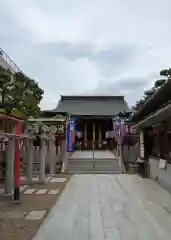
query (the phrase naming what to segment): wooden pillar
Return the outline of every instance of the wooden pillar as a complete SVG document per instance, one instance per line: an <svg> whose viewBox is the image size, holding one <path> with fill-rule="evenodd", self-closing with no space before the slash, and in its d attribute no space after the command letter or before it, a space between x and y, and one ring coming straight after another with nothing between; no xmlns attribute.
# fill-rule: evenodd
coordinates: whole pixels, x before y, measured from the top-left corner
<svg viewBox="0 0 171 240"><path fill-rule="evenodd" d="M121 136L118 136L117 141L117 152L119 153L117 153L119 161L119 166L122 173L123 173L123 167L122 169L123 163L123 151L122 144L122 140Z"/></svg>
<svg viewBox="0 0 171 240"><path fill-rule="evenodd" d="M142 130L140 132L140 158L144 158L144 134Z"/></svg>
<svg viewBox="0 0 171 240"><path fill-rule="evenodd" d="M102 131L101 127L102 127L100 123L99 125L99 148L101 148L102 135Z"/></svg>
<svg viewBox="0 0 171 240"><path fill-rule="evenodd" d="M168 131L166 126L165 125L164 132L164 139L165 137L164 144L164 157L165 159L169 159L169 145L168 132L166 131Z"/></svg>
<svg viewBox="0 0 171 240"><path fill-rule="evenodd" d="M85 123L84 128L84 135L85 147L87 147L87 123Z"/></svg>
<svg viewBox="0 0 171 240"><path fill-rule="evenodd" d="M93 144L95 144L95 123L93 123Z"/></svg>

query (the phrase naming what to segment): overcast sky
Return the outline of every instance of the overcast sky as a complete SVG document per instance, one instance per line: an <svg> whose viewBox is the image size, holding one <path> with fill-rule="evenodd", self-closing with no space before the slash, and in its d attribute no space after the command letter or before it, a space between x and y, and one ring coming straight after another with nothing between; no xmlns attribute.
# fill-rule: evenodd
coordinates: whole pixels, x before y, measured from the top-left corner
<svg viewBox="0 0 171 240"><path fill-rule="evenodd" d="M0 46L20 67L27 75L35 79L45 91L44 97L41 103L42 109L52 109L56 106L60 95L65 94L81 94L124 95L130 105L140 98L145 88L151 87L153 81L158 79L158 74L161 69L171 67L171 0L123 0L39 0L0 0Z"/></svg>

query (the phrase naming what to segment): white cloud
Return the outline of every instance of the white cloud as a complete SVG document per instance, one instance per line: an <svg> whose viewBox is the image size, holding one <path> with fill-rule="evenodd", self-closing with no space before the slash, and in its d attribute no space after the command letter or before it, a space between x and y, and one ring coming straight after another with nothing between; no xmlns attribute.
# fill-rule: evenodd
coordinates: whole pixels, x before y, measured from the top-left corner
<svg viewBox="0 0 171 240"><path fill-rule="evenodd" d="M121 0L91 1L81 1L77 0L67 1L52 0L49 2L45 0L26 0L22 1L18 0L8 0L0 2L0 32L1 46L16 62L29 75L39 81L40 85L45 91L45 95L41 105L44 108L54 108L60 94L90 93L117 94L124 94L131 105L143 94L143 88L150 87L155 77L158 78L158 72L163 68L170 67L171 59L170 53L171 51L171 4L170 0L157 1L153 0L149 1L145 0L138 1L134 0L120 1ZM135 89L128 87L135 83Z"/></svg>

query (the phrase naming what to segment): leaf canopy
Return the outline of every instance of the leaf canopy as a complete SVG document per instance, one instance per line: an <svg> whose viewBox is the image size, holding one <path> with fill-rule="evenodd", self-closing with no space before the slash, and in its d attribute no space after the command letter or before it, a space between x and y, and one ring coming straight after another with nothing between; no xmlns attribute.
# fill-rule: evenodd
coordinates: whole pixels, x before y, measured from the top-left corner
<svg viewBox="0 0 171 240"><path fill-rule="evenodd" d="M39 115L41 110L40 109L39 104L43 96L44 92L39 86L39 84L32 79L20 72L14 73L14 74L8 70L4 69L5 68L0 67L0 89L1 101L1 105L0 107L5 109L5 112L9 114L14 113L14 112L24 116L37 116Z"/></svg>

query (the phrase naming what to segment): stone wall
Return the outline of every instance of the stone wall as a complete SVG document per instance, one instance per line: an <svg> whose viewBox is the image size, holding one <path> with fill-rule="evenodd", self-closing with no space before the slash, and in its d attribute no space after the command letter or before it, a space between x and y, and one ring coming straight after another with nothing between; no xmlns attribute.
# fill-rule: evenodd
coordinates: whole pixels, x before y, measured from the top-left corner
<svg viewBox="0 0 171 240"><path fill-rule="evenodd" d="M156 158L152 157L150 157L149 160L149 166L150 164L149 170L150 178L156 180L156 181L170 192L171 192L171 164L167 162L166 169L161 169L159 168L159 164L160 160Z"/></svg>
<svg viewBox="0 0 171 240"><path fill-rule="evenodd" d="M137 160L138 159L140 150L139 145L133 145L135 146L127 147L128 146L124 147L123 152L123 161L125 165L126 163L126 165L130 163L135 163Z"/></svg>

